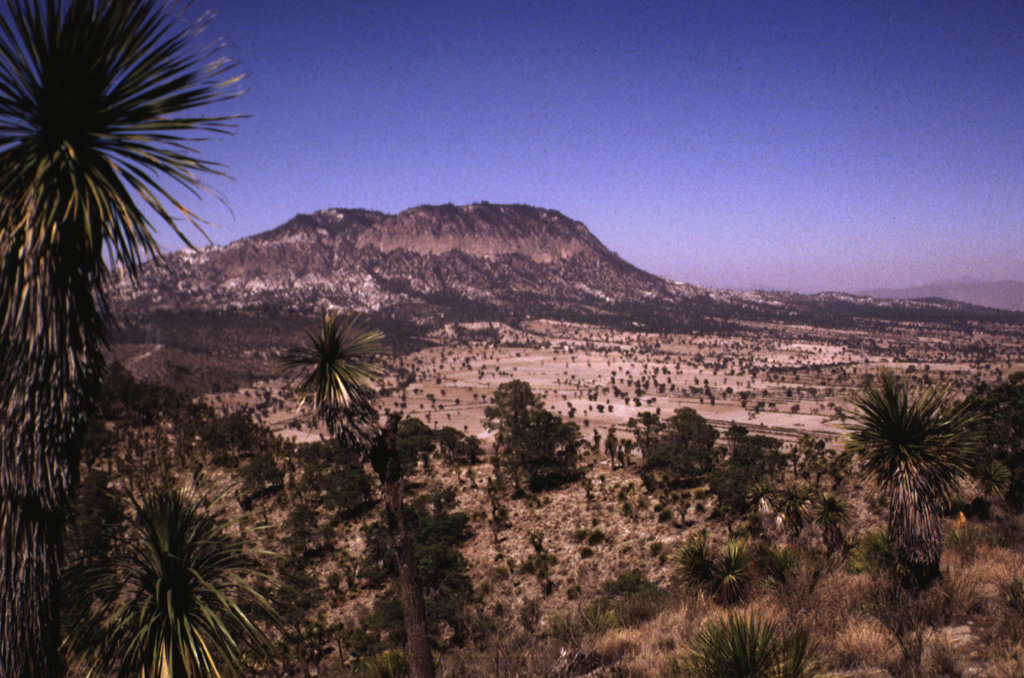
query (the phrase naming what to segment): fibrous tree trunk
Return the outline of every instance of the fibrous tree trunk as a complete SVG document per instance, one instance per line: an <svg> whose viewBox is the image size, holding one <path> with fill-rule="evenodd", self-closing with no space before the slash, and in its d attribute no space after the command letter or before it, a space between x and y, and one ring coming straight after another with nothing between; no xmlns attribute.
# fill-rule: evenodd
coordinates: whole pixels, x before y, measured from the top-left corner
<svg viewBox="0 0 1024 678"><path fill-rule="evenodd" d="M433 658L430 649L423 592L421 583L417 572L411 530L404 511L403 494L403 475L395 444L398 417L392 417L388 425L377 438L371 450L371 463L381 482L388 528L396 555L399 581L399 595L402 608L406 640L405 650L411 678L434 678Z"/></svg>
<svg viewBox="0 0 1024 678"><path fill-rule="evenodd" d="M67 253L48 241L33 245L5 234L0 240L0 415L0 653L0 678L49 678L65 674L60 655L59 594L64 522L73 489L77 482L81 440L85 431L86 415L102 364L103 317L94 297L91 274L68 267Z"/></svg>

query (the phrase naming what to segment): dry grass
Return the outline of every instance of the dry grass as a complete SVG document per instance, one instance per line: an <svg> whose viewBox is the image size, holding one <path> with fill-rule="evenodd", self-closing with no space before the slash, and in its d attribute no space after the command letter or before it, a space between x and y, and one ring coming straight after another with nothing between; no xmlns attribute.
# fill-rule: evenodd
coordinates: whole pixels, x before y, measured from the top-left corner
<svg viewBox="0 0 1024 678"><path fill-rule="evenodd" d="M592 652L624 669L627 676L659 676L664 672L667 658L685 649L705 618L718 607L701 596L684 599L678 606L637 627L612 631L593 641Z"/></svg>
<svg viewBox="0 0 1024 678"><path fill-rule="evenodd" d="M898 651L889 633L877 619L867 616L862 616L853 619L838 633L833 637L832 642L822 645L822 652L829 665L835 670L862 669L888 665L896 661Z"/></svg>

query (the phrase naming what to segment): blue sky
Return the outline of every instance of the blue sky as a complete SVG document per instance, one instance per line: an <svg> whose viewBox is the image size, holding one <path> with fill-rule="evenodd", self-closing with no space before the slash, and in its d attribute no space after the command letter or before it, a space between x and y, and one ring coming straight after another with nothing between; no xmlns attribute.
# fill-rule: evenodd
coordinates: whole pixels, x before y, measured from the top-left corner
<svg viewBox="0 0 1024 678"><path fill-rule="evenodd" d="M228 107L245 114L232 137L207 143L203 152L226 165L234 181L214 183L233 211L207 201L201 213L219 226L209 233L218 244L271 228L297 213L332 207L362 207L394 212L425 203L516 202L552 208L583 222L609 247L643 269L678 280L719 287L788 289L807 292L897 286L968 276L988 280L1024 277L1024 2L659 2L428 2L271 0L249 3L195 0L191 9L217 12L208 37L222 36L247 77L248 92Z"/></svg>

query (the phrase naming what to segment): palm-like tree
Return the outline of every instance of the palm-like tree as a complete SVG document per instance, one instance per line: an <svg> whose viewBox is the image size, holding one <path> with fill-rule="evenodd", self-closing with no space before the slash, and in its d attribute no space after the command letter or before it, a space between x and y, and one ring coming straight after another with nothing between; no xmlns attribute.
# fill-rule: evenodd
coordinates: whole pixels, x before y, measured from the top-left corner
<svg viewBox="0 0 1024 678"><path fill-rule="evenodd" d="M116 262L133 280L143 262L159 250L142 206L180 235L178 217L199 226L197 217L167 188L176 186L197 195L206 188L200 177L220 170L198 157L193 144L209 133L229 131L230 117L195 115L195 108L234 96L229 62L213 58L216 46L202 52L191 49L198 26L177 24L156 0L49 0L38 7L30 0L10 0L0 22L0 393L4 393L0 423L0 615L0 675L48 676L60 673L57 595L64 512L77 477L78 451L88 405L100 372L107 314L104 292Z"/></svg>
<svg viewBox="0 0 1024 678"><path fill-rule="evenodd" d="M283 362L286 368L301 370L300 404L310 404L315 418L326 426L332 437L344 439L365 449L381 483L387 521L398 563L400 597L406 634L406 651L411 675L415 678L432 678L434 674L433 659L430 651L422 586L417 575L410 528L403 506L403 473L395 442L399 417L393 414L383 432L378 430L376 412L372 404L374 382L382 373L372 357L380 351L382 334L366 329L355 315L342 316L326 312L320 334L309 334L309 345L288 355Z"/></svg>
<svg viewBox="0 0 1024 678"><path fill-rule="evenodd" d="M965 402L952 400L948 389L913 390L890 371L884 371L851 399L850 445L860 458L865 472L875 479L888 499L889 513L889 533L895 558L907 571L906 583L913 586L926 586L938 576L943 543L940 522L940 513L961 480L967 478L970 470L971 428L973 417Z"/></svg>
<svg viewBox="0 0 1024 678"><path fill-rule="evenodd" d="M833 553L843 546L845 540L843 532L843 528L850 522L850 506L849 502L833 494L825 492L819 497L814 505L813 524L821 529L825 545L829 553Z"/></svg>
<svg viewBox="0 0 1024 678"><path fill-rule="evenodd" d="M754 483L749 490L746 498L749 505L756 512L763 535L769 536L774 534L776 515L773 504L776 496L776 488L770 480L763 479Z"/></svg>
<svg viewBox="0 0 1024 678"><path fill-rule="evenodd" d="M249 618L254 610L271 619L275 616L268 600L256 590L255 583L261 576L257 561L238 537L227 532L230 523L204 506L206 498L192 490L157 490L136 504L128 535L115 549L92 560L74 564L69 570L65 590L70 599L68 641L72 663L80 665L87 675L106 675L181 678L242 675L248 664L267 658L270 645L265 633Z"/></svg>
<svg viewBox="0 0 1024 678"><path fill-rule="evenodd" d="M378 425L376 412L372 404L374 383L383 375L374 357L381 351L383 335L379 332L366 329L356 315L352 314L343 317L336 313L327 312L324 316L319 333L308 333L309 342L304 348L290 352L282 361L284 368L301 370L301 380L297 388L300 395L299 408L310 403L314 418L325 426L331 436L358 445L366 445L376 437Z"/></svg>
<svg viewBox="0 0 1024 678"><path fill-rule="evenodd" d="M789 530L793 538L797 537L805 524L805 519L810 505L811 491L806 485L801 484L788 486L776 495L776 509L783 522Z"/></svg>

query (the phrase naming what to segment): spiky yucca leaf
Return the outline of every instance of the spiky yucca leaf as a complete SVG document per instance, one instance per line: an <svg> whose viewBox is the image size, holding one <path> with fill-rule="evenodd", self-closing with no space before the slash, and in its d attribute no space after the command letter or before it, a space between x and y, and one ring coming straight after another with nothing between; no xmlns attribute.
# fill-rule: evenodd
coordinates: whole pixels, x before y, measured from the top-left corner
<svg viewBox="0 0 1024 678"><path fill-rule="evenodd" d="M239 539L228 532L230 523L205 506L206 498L192 490L161 490L146 495L136 506L128 536L109 555L70 569L66 591L71 600L67 644L73 661L91 675L144 676L237 676L253 662L268 657L269 641L264 633L249 616L252 610L273 621L275 614L269 601L253 586L263 575L254 556Z"/></svg>
<svg viewBox="0 0 1024 678"><path fill-rule="evenodd" d="M973 415L965 402L953 400L948 388L933 387L922 391L913 390L890 371L886 370L851 399L852 406L849 445L860 457L865 472L875 480L885 494L889 505L889 533L895 557L906 567L917 585L927 584L937 576L942 547L939 514L961 480L967 478L970 468Z"/></svg>
<svg viewBox="0 0 1024 678"><path fill-rule="evenodd" d="M223 173L217 165L198 156L194 145L210 133L228 132L235 116L202 116L193 110L240 94L231 88L242 76L230 76L232 60L215 57L218 42L205 49L193 49L193 42L209 22L209 15L193 26L175 21L179 2L68 0L49 0L45 3L12 0L12 18L0 25L0 143L4 160L0 174L0 195L4 196L5 226L33 251L37 244L57 245L100 268L103 247L133 275L145 259L157 254L156 242L140 202L184 240L177 218L183 217L196 226L203 222L171 192L166 180L193 194L209 191L199 175Z"/></svg>
<svg viewBox="0 0 1024 678"><path fill-rule="evenodd" d="M301 370L298 390L301 406L311 404L316 419L326 425L332 437L341 437L364 442L370 440L376 427L376 413L372 406L373 384L382 375L382 369L373 359L382 349L382 332L367 329L357 314L341 315L329 312L324 315L319 334L309 333L309 342L305 347L293 351L281 361L286 369Z"/></svg>

